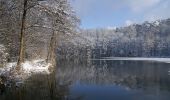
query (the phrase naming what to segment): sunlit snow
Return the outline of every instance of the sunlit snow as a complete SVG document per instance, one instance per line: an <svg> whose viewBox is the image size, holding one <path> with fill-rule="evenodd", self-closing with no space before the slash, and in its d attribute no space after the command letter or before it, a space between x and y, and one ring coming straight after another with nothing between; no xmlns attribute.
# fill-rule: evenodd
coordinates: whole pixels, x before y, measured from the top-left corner
<svg viewBox="0 0 170 100"><path fill-rule="evenodd" d="M17 63L15 62L8 63L5 67L1 68L0 69L0 75L8 76L9 77L13 79L22 80L24 80L30 77L31 75L36 74L50 74L49 67L52 65L47 63L46 63L44 59L38 59L40 60L26 61L26 62L22 64L21 71L22 73L21 74L17 74L13 72L15 69Z"/></svg>
<svg viewBox="0 0 170 100"><path fill-rule="evenodd" d="M105 57L102 59L99 60L118 60L131 61L153 61L157 62L170 63L170 58L151 58L137 57ZM94 60L96 60L95 58Z"/></svg>

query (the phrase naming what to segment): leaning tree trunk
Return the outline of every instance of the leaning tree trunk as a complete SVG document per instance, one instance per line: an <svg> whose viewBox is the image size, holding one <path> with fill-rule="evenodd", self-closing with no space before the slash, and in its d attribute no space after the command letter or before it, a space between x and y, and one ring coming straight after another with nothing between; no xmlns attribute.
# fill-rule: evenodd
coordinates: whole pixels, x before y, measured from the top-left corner
<svg viewBox="0 0 170 100"><path fill-rule="evenodd" d="M20 40L20 45L19 56L16 69L17 70L19 71L21 67L21 63L25 62L24 61L25 49L25 31L26 21L27 7L28 0L24 0L24 5L22 19L22 20L21 24L22 22L21 27Z"/></svg>
<svg viewBox="0 0 170 100"><path fill-rule="evenodd" d="M51 65L54 66L56 65L56 43L57 35L54 30L51 38L50 43L50 44L47 57L47 63L53 64Z"/></svg>

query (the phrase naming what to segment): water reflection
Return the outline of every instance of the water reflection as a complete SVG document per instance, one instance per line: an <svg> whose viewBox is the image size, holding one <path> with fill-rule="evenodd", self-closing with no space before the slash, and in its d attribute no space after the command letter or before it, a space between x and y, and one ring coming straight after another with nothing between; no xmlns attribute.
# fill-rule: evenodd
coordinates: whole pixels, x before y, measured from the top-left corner
<svg viewBox="0 0 170 100"><path fill-rule="evenodd" d="M4 94L0 96L3 100L31 100L29 99L38 100L114 100L112 99L119 100L170 100L170 76L168 75L168 71L170 68L169 64L163 63L147 62L137 61L139 62L129 61L105 61L91 61L91 64L81 62L77 62L69 61L65 62L59 61L55 72L48 76L46 75L35 75L29 78L21 88L15 87L7 89Z"/></svg>

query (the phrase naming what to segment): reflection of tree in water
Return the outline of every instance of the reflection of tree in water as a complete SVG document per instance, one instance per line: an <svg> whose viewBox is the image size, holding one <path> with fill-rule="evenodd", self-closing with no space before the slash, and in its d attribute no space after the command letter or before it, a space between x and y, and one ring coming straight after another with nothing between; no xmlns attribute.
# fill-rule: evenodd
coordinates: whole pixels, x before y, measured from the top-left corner
<svg viewBox="0 0 170 100"><path fill-rule="evenodd" d="M74 63L69 61L68 62L64 62L60 61L57 66L58 66L55 72L50 75L34 75L27 80L21 87L12 87L6 90L4 94L0 96L0 100L73 100L79 100L83 98L83 96L77 97L72 96L70 92L72 92L70 90L71 86L73 86L78 83L82 85L98 85L102 86L109 85L121 86L125 87L129 89L142 90L146 92L147 93L153 93L165 91L170 91L170 78L168 75L168 68L169 70L168 64L160 63L144 62L140 62L118 61L93 61L91 65L87 66L87 63L78 62Z"/></svg>
<svg viewBox="0 0 170 100"><path fill-rule="evenodd" d="M56 80L54 74L50 74L52 75L35 75L29 78L22 86L18 88L19 87L12 87L6 90L6 92L1 96L1 100L65 100L67 97L69 90L68 91L69 87L68 89L69 84L65 83L66 84L59 84Z"/></svg>
<svg viewBox="0 0 170 100"><path fill-rule="evenodd" d="M170 78L168 75L168 73L169 65L164 63L144 62L140 62L122 61L94 61L92 65L90 66L88 66L78 63L77 64L69 62L66 63L66 61L63 65L62 61L58 66L62 66L58 68L58 77L59 81L67 80L68 81L77 82L77 81L81 84L88 84L107 85L119 85L127 87L133 89L139 89L146 90L153 89L153 88L161 91L162 90L170 91Z"/></svg>

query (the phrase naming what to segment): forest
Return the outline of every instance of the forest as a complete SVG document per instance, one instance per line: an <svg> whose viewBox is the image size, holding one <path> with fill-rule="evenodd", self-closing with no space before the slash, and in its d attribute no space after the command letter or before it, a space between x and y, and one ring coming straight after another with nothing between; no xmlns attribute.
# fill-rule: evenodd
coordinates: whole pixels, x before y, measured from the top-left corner
<svg viewBox="0 0 170 100"><path fill-rule="evenodd" d="M2 93L2 100L11 100L11 98L23 94L20 92L28 93L24 98L29 99L28 95L32 95L30 87L35 89L33 92L43 93L38 95L36 100L41 100L40 98L42 95L50 100L79 100L79 95L77 99L72 99L76 95L70 94L78 90L89 89L100 89L104 86L109 87L113 85L117 89L122 88L126 91L134 90L134 89L146 92L148 90L152 91L150 87L154 88L162 92L161 88L167 92L170 88L167 83L170 83L169 77L170 69L168 63L170 63L170 18L154 20L155 21L145 21L141 23L135 23L126 26L111 28L89 28L85 29L81 27L81 20L72 6L70 0L0 0L0 99ZM125 58L141 58L145 58L148 60L136 61L138 60L130 61ZM106 59L110 57L111 58L121 57L119 59ZM91 100L91 96L90 98L81 100ZM16 98L13 100L25 100ZM162 59L167 61L158 62ZM155 57L157 61L151 59ZM153 98L145 100L154 100ZM123 57L126 61L121 60ZM96 100L104 100L102 99L93 99ZM147 58L151 58L150 62ZM13 97L10 93L14 93ZM47 97L43 95L47 93ZM168 99L170 95L166 95ZM94 97L101 97L98 95ZM158 100L165 100L159 98ZM3 93L7 93L4 96ZM9 93L11 97L8 97ZM75 91L70 91L72 89ZM164 66L164 68L160 67ZM123 100L127 99L119 99Z"/></svg>
<svg viewBox="0 0 170 100"><path fill-rule="evenodd" d="M58 42L62 40L67 42L66 38L76 34L76 30L79 20L76 16L74 11L72 11L71 7L67 1L68 0L47 0L49 1L43 0L22 0L18 1L14 0L1 0L0 2L1 6L0 15L0 40L2 61L0 61L4 63L7 62L16 62L17 60L17 65L18 67L26 60L36 59L41 58L45 59L50 63L55 63L56 49Z"/></svg>
<svg viewBox="0 0 170 100"><path fill-rule="evenodd" d="M170 55L170 44L169 46L170 40L170 34L169 36L170 28L170 19L166 19L164 20L159 20L151 22L146 21L142 24L134 24L126 27L122 27L113 29L102 28L94 29L82 29L78 31L79 34L69 41L73 44L69 44L70 42L66 43L64 47L61 45L60 47L64 50L61 52L68 51L62 54L66 54L69 58L75 58L73 57L77 55L79 56L83 54L88 58L92 58L113 57L162 57L168 58ZM76 53L79 52L79 54ZM58 50L59 51L62 49Z"/></svg>
<svg viewBox="0 0 170 100"><path fill-rule="evenodd" d="M22 62L26 59L38 59L36 58L52 59L52 51L56 55L58 59L72 59L76 58L87 59L106 57L170 57L169 49L170 51L169 41L170 23L170 19L153 21L154 22L147 22L147 21L142 24L134 24L126 27L122 27L113 29L102 28L92 29L80 29L78 26L80 22L76 14L72 9L67 0L52 0L48 1L42 0L26 0L27 2L24 9L24 4L21 3L14 0L1 0L1 10L0 15L1 19L0 41L2 56L2 62L9 61L17 61L18 57ZM25 19L23 14L25 8L26 13Z"/></svg>

